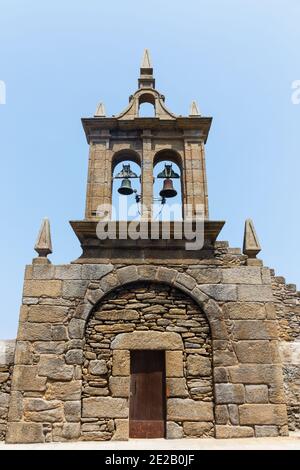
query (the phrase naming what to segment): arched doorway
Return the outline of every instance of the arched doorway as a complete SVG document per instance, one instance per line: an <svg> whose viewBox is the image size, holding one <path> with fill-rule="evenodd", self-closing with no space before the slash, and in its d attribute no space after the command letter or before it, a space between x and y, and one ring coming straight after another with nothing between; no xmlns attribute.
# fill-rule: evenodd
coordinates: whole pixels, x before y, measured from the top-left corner
<svg viewBox="0 0 300 470"><path fill-rule="evenodd" d="M102 299L94 308L87 322L85 334L83 376L82 439L126 439L130 437L208 437L214 434L212 367L212 353L210 329L206 317L198 305L186 294L174 287L164 284L143 281L117 288Z"/></svg>

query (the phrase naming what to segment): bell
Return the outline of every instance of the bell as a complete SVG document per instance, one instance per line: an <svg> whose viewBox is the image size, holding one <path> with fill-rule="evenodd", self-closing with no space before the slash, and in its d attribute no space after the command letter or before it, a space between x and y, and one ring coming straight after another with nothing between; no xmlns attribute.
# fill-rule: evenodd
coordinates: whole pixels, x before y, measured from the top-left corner
<svg viewBox="0 0 300 470"><path fill-rule="evenodd" d="M171 179L167 178L168 179L165 179L163 184L163 188L159 193L162 198L171 198L176 196L177 195L177 191L175 190L173 186L173 182Z"/></svg>
<svg viewBox="0 0 300 470"><path fill-rule="evenodd" d="M131 186L131 182L129 179L125 178L126 179L123 179L120 187L118 190L118 192L122 195L132 195L134 191L133 190Z"/></svg>

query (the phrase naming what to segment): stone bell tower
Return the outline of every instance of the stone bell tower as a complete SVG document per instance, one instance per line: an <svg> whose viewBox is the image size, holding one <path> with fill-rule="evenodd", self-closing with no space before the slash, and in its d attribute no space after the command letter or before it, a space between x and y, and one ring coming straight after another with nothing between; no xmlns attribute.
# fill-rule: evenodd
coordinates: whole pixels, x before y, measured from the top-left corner
<svg viewBox="0 0 300 470"><path fill-rule="evenodd" d="M110 219L109 207L112 203L112 187L114 166L123 161L133 161L141 167L141 220L152 220L151 210L153 199L153 171L156 164L162 161L171 161L178 165L180 171L182 214L194 221L198 215L196 210L200 211L205 222L205 241L211 245L216 239L224 223L208 221L208 202L205 159L205 145L213 118L200 116L196 102L192 103L189 117L177 116L166 108L164 95L155 89L155 80L148 50L145 50L140 70L138 89L129 99L129 106L117 116L106 117L103 103L100 104L94 117L81 119L90 148L85 219L85 221L72 221L71 224L82 245L83 253L81 260L85 262L87 258L102 258L111 244L101 242L95 237L97 224L99 220L99 208L106 206L105 211ZM139 117L139 109L142 103L151 103L155 111L155 117ZM165 243L152 240L151 248L165 248ZM143 251L149 244L140 242L133 244ZM174 247L174 243L170 239L167 246ZM122 247L130 247L130 243L121 243ZM174 238L174 227L170 237Z"/></svg>
<svg viewBox="0 0 300 470"><path fill-rule="evenodd" d="M290 389L285 379L285 394L279 345L282 338L278 316L283 315L284 298L272 271L257 258L260 248L252 220L246 222L243 252L238 248L230 248L228 242L216 241L225 222L209 220L205 160L205 146L212 119L200 115L196 103L192 104L189 117L177 116L167 109L164 96L156 89L149 52L145 50L136 92L130 96L128 107L117 116L106 116L103 104L99 105L95 116L81 119L89 146L89 161L85 219L70 221L82 248L82 254L69 265L52 265L48 258L52 251L49 221L43 223L35 248L39 255L26 267L23 296L14 359L7 373L6 398L7 405L2 418L7 442L41 442L79 440L125 440L131 438L215 438L274 436L287 435L287 404L290 422L296 423L297 407L290 407ZM153 230L152 203L156 178L164 178L160 196L162 206L168 197L174 196L173 180L181 183L182 220L157 221ZM121 185L119 194L135 198L141 206L141 217L135 224L140 230L140 236L128 237L129 220L112 220L113 184L117 177ZM189 250L186 243L192 241L183 229L188 221L197 235L197 226L203 235L201 244ZM156 109L153 117L138 116L142 103L149 103ZM100 236L111 221L115 223L113 236ZM134 192L130 178L140 179L140 191ZM154 167L165 162L169 162L159 174L154 176ZM130 169L130 164L140 167L140 174ZM116 174L116 167L124 162L123 169ZM294 291L294 304L300 301Z"/></svg>

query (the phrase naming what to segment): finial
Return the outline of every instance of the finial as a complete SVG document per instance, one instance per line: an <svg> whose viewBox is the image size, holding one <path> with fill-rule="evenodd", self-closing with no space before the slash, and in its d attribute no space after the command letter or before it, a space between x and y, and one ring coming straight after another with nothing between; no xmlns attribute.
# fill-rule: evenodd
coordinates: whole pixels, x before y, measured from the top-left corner
<svg viewBox="0 0 300 470"><path fill-rule="evenodd" d="M144 52L141 65L141 69L150 69L152 68L150 56L150 53L148 49L145 49Z"/></svg>
<svg viewBox="0 0 300 470"><path fill-rule="evenodd" d="M190 116L200 116L200 114L197 103L195 102L197 101L192 101L190 108Z"/></svg>
<svg viewBox="0 0 300 470"><path fill-rule="evenodd" d="M139 88L155 88L155 80L153 76L153 70L151 61L150 57L150 53L148 49L145 49L144 52L141 64L140 71L140 77L138 81L139 85Z"/></svg>
<svg viewBox="0 0 300 470"><path fill-rule="evenodd" d="M249 258L256 258L256 255L261 251L261 247L255 230L253 222L251 219L247 219L245 222L244 236L243 247L243 253L247 255L248 255Z"/></svg>
<svg viewBox="0 0 300 470"><path fill-rule="evenodd" d="M101 101L98 106L96 112L94 116L97 117L104 117L106 116L105 107L103 103Z"/></svg>
<svg viewBox="0 0 300 470"><path fill-rule="evenodd" d="M39 258L43 258L47 259L47 256L52 253L52 246L50 228L50 224L48 218L44 218L41 225L35 246L34 247L35 251L39 254Z"/></svg>

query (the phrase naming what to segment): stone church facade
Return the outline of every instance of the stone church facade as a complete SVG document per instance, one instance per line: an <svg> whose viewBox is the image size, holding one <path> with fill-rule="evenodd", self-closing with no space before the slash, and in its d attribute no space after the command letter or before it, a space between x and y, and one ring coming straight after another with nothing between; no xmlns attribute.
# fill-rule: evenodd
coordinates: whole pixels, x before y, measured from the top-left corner
<svg viewBox="0 0 300 470"><path fill-rule="evenodd" d="M126 440L131 437L218 438L284 436L300 427L300 355L299 351L300 297L294 285L288 285L256 257L260 249L252 221L246 221L243 250L229 247L229 243L216 240L225 222L209 220L205 162L205 145L212 119L200 116L195 102L188 117L176 116L166 108L163 96L156 89L148 51L143 58L138 90L130 99L128 108L118 116L106 117L103 106L99 106L96 116L82 120L90 149L85 220L70 222L82 246L82 255L69 265L53 265L47 257L51 250L49 222L43 223L35 249L40 254L25 270L23 297L16 343L1 343L0 364L0 437L10 443L93 440ZM186 238L178 236L183 223L172 222L168 237L163 236L165 222L157 222L158 237L149 239L154 164L169 160L180 167L183 206L191 207L191 223L195 225L199 204L204 210L204 244L199 250L186 250ZM126 239L123 235L130 222L116 222L116 238L99 239L99 206L111 204L113 170L121 161L131 161L141 166L142 235L139 239ZM139 106L146 101L155 107L155 117L139 117Z"/></svg>

